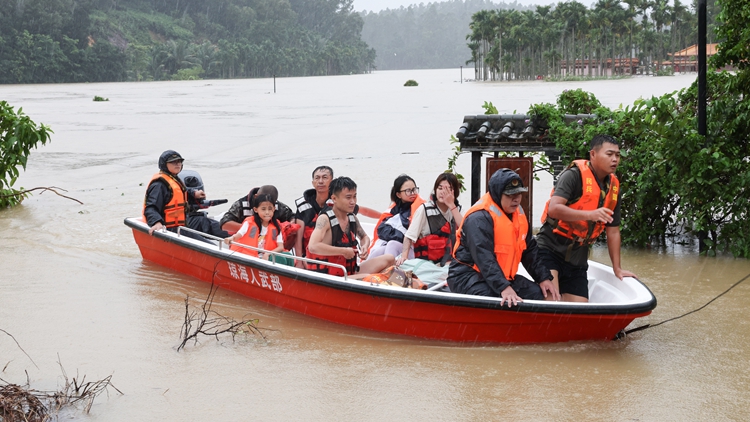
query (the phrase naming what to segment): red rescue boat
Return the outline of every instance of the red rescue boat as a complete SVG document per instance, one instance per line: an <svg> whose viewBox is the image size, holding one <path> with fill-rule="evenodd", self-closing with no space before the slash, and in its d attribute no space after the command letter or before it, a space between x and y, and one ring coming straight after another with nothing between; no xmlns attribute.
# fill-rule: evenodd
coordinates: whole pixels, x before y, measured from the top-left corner
<svg viewBox="0 0 750 422"><path fill-rule="evenodd" d="M514 307L500 306L500 299L389 286L317 273L260 259L232 251L228 247L199 241L167 231L148 234L148 226L138 218L127 218L124 223L132 228L134 237L144 259L243 295L310 316L342 324L378 331L429 339L471 343L539 343L596 340L611 340L636 318L649 315L656 306L656 299L647 287L635 278L617 279L609 267L593 262L589 263L590 303L547 302L527 300Z"/></svg>

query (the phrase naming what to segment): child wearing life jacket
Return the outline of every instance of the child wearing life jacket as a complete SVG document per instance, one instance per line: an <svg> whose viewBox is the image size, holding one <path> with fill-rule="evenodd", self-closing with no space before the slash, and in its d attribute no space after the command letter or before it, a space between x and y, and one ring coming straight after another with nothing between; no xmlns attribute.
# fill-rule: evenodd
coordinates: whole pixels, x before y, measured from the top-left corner
<svg viewBox="0 0 750 422"><path fill-rule="evenodd" d="M282 252L284 249L280 222L274 217L275 205L271 195L265 194L255 195L253 202L253 215L245 218L242 225L238 231L233 235L224 239L224 243L229 244L231 250L241 252L253 256L263 258L264 252L240 246L237 243L272 252Z"/></svg>

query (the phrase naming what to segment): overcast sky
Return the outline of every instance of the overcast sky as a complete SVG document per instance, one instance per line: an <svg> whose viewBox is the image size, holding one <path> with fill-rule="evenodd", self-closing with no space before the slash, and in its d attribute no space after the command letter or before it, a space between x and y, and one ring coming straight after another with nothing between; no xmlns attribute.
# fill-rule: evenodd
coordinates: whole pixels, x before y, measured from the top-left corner
<svg viewBox="0 0 750 422"><path fill-rule="evenodd" d="M394 9L398 8L401 6L407 7L413 4L418 4L423 1L407 0L354 0L354 10L359 11L366 10L375 12L389 8ZM518 4L531 5L546 5L556 3L562 0L517 0ZM578 0L583 4L588 6L594 0ZM506 3L512 3L514 0L505 0ZM436 1L424 1L422 2L426 4ZM501 0L495 2L503 2Z"/></svg>

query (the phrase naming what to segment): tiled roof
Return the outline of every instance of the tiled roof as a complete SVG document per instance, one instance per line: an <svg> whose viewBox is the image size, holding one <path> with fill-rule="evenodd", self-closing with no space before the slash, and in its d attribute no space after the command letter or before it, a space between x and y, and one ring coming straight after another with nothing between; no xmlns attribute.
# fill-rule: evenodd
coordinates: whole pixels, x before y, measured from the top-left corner
<svg viewBox="0 0 750 422"><path fill-rule="evenodd" d="M456 135L463 151L474 151L493 152L497 151L516 152L556 152L555 143L548 138L548 128L546 122L536 120L525 114L514 114L510 115L466 115L464 120ZM565 115L565 122L572 123L595 116L587 114L580 115Z"/></svg>
<svg viewBox="0 0 750 422"><path fill-rule="evenodd" d="M668 53L668 55L676 57L683 57L698 56L698 51L697 44L681 50L674 53ZM709 56L715 55L717 53L717 49L718 43L712 44L706 44L706 55Z"/></svg>

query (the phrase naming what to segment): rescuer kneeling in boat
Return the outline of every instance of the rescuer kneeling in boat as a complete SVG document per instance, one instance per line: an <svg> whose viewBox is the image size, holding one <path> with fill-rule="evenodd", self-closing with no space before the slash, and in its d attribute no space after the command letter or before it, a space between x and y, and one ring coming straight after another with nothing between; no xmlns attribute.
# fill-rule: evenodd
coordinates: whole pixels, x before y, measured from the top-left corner
<svg viewBox="0 0 750 422"><path fill-rule="evenodd" d="M509 169L500 169L491 176L489 183L489 191L468 210L459 229L447 280L450 290L455 293L497 297L501 297L501 305L507 301L509 307L525 299L542 300L549 296L554 300L560 300L559 292L551 282L552 274L537 258L538 247L532 235L531 228L520 204L522 193L528 191L518 174ZM519 262L523 264L536 283L517 273L519 266Z"/></svg>
<svg viewBox="0 0 750 422"><path fill-rule="evenodd" d="M361 226L354 212L357 199L357 185L353 180L347 177L338 177L330 182L329 188L332 205L322 209L316 220L315 227L310 237L307 253L307 258L323 261L344 266L348 275L377 273L394 264L395 256L388 254L368 260L367 255L371 240ZM340 276L344 275L340 268L327 265L308 262L307 266L308 270ZM360 268L357 264L358 256L363 261Z"/></svg>
<svg viewBox="0 0 750 422"><path fill-rule="evenodd" d="M186 219L189 196L197 200L206 198L204 191L187 188L177 176L182 169L184 160L180 154L172 150L167 150L161 154L158 162L159 172L153 176L148 186L144 202L143 217L149 228L149 234L152 235L154 231L165 229L177 233L177 227L186 225ZM181 231L182 235L204 241L202 236L186 231Z"/></svg>

